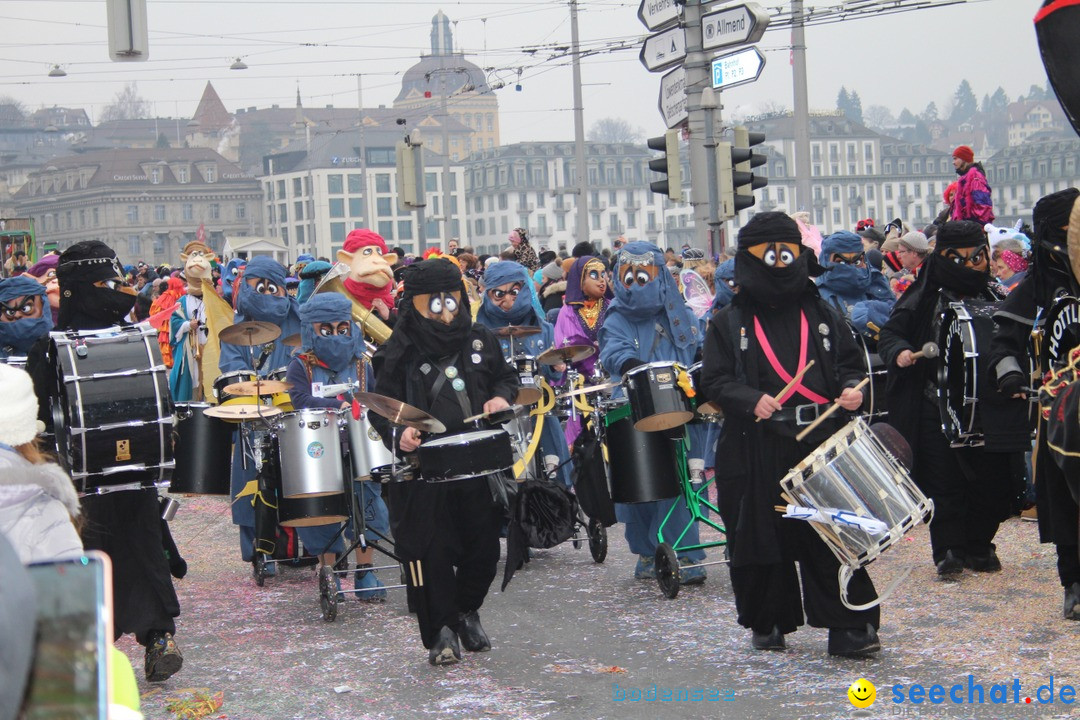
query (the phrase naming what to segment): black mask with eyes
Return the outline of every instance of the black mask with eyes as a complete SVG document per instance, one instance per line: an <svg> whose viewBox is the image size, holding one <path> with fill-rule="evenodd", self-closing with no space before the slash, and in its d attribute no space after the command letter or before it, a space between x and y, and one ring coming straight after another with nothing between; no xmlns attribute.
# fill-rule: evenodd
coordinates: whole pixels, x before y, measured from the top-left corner
<svg viewBox="0 0 1080 720"><path fill-rule="evenodd" d="M737 250L734 280L740 290L736 297L740 299L748 298L769 307L780 307L796 301L813 286L810 280L810 265L813 252L803 248L797 258L781 245L778 250L766 250L764 259L758 257L745 247ZM776 259L788 262L783 267L777 267Z"/></svg>

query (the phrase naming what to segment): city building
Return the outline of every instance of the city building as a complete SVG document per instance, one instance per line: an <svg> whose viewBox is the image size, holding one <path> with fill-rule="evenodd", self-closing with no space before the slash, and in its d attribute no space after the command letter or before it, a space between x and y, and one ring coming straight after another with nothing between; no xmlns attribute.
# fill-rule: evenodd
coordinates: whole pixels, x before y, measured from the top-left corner
<svg viewBox="0 0 1080 720"><path fill-rule="evenodd" d="M1022 145L1004 148L983 163L992 192L997 226L1012 225L1018 219L1030 224L1033 205L1043 196L1076 185L1080 163L1080 139L1070 132L1051 132L1045 131L1028 137Z"/></svg>
<svg viewBox="0 0 1080 720"><path fill-rule="evenodd" d="M201 148L133 148L91 152L55 158L31 174L14 197L18 215L33 218L39 242L55 243L61 250L80 240L98 239L113 247L124 262L142 259L154 263L176 263L182 246L194 239L201 224L210 246L220 253L226 235L241 236L262 234L260 182L214 151Z"/></svg>

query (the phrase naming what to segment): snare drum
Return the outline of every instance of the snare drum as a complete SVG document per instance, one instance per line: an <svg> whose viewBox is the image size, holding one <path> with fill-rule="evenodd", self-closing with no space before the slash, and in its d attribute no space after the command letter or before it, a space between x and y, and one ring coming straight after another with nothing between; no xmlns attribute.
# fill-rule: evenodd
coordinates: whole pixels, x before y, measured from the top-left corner
<svg viewBox="0 0 1080 720"><path fill-rule="evenodd" d="M51 398L57 455L80 492L101 492L125 485L148 487L168 483L173 473L173 408L168 385L168 372L162 361L156 331L149 327L137 326L85 332L59 332L51 334L55 349L57 385Z"/></svg>
<svg viewBox="0 0 1080 720"><path fill-rule="evenodd" d="M966 303L951 302L944 311L939 332L938 398L944 433L954 446L966 445L973 446L983 444L983 432L978 402L983 393L996 392L988 359L994 324L991 316L998 306L992 303L970 301Z"/></svg>
<svg viewBox="0 0 1080 720"><path fill-rule="evenodd" d="M644 364L631 370L624 375L623 382L636 430L647 432L667 430L684 424L693 418L694 414L690 398L677 383L680 373L685 371L679 364L665 361Z"/></svg>
<svg viewBox="0 0 1080 720"><path fill-rule="evenodd" d="M520 388L514 404L529 405L539 402L542 397L542 392L537 383L538 367L535 357L528 355L517 355L512 358L511 363L518 369Z"/></svg>
<svg viewBox="0 0 1080 720"><path fill-rule="evenodd" d="M221 374L215 380L213 386L213 394L219 405L223 406L241 404L255 404L256 400L253 396L235 396L225 392L225 388L230 385L241 382L254 382L257 377L255 372L247 370L237 370Z"/></svg>
<svg viewBox="0 0 1080 720"><path fill-rule="evenodd" d="M176 416L174 435L175 468L170 488L171 492L216 495L228 495L230 491L230 469L232 445L232 427L222 419L205 415L204 411L212 406L205 403L184 402L175 404Z"/></svg>
<svg viewBox="0 0 1080 720"><path fill-rule="evenodd" d="M274 394L271 398L272 404L276 407L280 408L283 412L292 412L294 408L291 398L288 392ZM280 368L268 374L265 379L274 381L287 382L287 368Z"/></svg>
<svg viewBox="0 0 1080 720"><path fill-rule="evenodd" d="M354 478L360 481L370 480L373 468L392 464L394 459L393 455L383 443L381 436L371 424L366 413L361 413L360 419L354 419L351 412L346 409L345 414L348 431L350 460Z"/></svg>
<svg viewBox="0 0 1080 720"><path fill-rule="evenodd" d="M437 438L421 444L418 449L419 464L422 477L429 482L448 482L484 476L511 468L514 461L509 433L502 430L486 430L469 432Z"/></svg>
<svg viewBox="0 0 1080 720"><path fill-rule="evenodd" d="M282 415L277 424L278 455L280 463L282 498L290 498L325 495L344 492L343 465L339 432L342 411L329 409L305 409Z"/></svg>
<svg viewBox="0 0 1080 720"><path fill-rule="evenodd" d="M786 475L780 485L795 505L822 511L841 510L858 517L877 519L887 527L886 531L875 534L851 523L811 523L819 535L844 567L841 573L841 593L846 605L846 579L850 579L851 573L875 560L883 551L895 544L919 522L929 522L934 505L915 485L902 463L894 457L861 418L857 418L832 436Z"/></svg>
<svg viewBox="0 0 1080 720"><path fill-rule="evenodd" d="M614 406L605 413L606 439L611 475L611 492L612 500L619 503L634 503L651 502L675 497L680 493L676 473L675 441L665 435L637 430L632 422L632 409L629 403L622 403Z"/></svg>

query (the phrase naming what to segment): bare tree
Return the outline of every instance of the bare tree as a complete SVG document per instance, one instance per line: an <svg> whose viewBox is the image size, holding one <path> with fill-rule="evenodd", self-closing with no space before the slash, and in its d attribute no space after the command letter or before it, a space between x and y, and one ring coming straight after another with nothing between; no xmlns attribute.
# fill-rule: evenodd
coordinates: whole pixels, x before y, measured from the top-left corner
<svg viewBox="0 0 1080 720"><path fill-rule="evenodd" d="M640 128L633 128L625 119L608 117L597 121L591 126L587 135L587 139L593 142L616 143L628 143L639 142L645 134Z"/></svg>
<svg viewBox="0 0 1080 720"><path fill-rule="evenodd" d="M864 120L866 125L873 129L879 130L894 126L897 122L889 108L883 105L872 105L867 107L864 113Z"/></svg>
<svg viewBox="0 0 1080 720"><path fill-rule="evenodd" d="M0 96L0 123L7 125L20 125L27 118L27 112L24 104L13 97L9 95Z"/></svg>
<svg viewBox="0 0 1080 720"><path fill-rule="evenodd" d="M136 82L131 82L118 92L111 103L104 108L100 117L101 121L136 119L147 118L150 113L150 103L138 94Z"/></svg>

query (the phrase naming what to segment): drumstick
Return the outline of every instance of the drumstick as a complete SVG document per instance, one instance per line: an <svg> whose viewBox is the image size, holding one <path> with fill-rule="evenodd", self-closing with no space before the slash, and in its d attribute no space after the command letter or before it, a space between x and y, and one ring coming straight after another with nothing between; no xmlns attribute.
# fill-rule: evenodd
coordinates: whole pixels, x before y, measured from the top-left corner
<svg viewBox="0 0 1080 720"><path fill-rule="evenodd" d="M800 441L840 407L839 401L836 401L814 421L798 434L795 439ZM853 388L855 390L860 390L869 382L870 378L866 377Z"/></svg>
<svg viewBox="0 0 1080 720"><path fill-rule="evenodd" d="M933 342L928 342L923 345L921 350L912 354L912 361L922 358L932 359L938 357L940 352L937 344Z"/></svg>
<svg viewBox="0 0 1080 720"><path fill-rule="evenodd" d="M810 368L815 364L815 360L811 359L807 364L800 369L792 379L773 399L780 403L779 398L783 397L788 392L796 385ZM761 422L762 418L758 417L755 422Z"/></svg>

